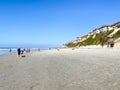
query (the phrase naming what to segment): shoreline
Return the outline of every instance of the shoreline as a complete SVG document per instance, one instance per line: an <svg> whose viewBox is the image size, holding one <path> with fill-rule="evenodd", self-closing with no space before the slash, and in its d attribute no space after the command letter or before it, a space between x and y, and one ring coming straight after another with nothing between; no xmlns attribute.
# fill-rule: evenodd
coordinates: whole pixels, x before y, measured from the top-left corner
<svg viewBox="0 0 120 90"><path fill-rule="evenodd" d="M100 45L91 45L87 46L75 47L69 47L63 48L65 47L55 48L41 49L37 48L39 49L33 49L29 50L32 52L35 51L39 51L37 52L41 51L45 51L56 50L60 51L58 50L69 49L73 49L71 50L78 49L120 49L120 47L116 46L112 48L111 47L107 47L107 45L104 45L103 47ZM9 52L9 50L4 50L0 51L3 53L0 53L0 56L3 55L11 53L17 53L17 49L13 49L15 50L12 50L12 52ZM26 53L26 52L25 51L25 53Z"/></svg>

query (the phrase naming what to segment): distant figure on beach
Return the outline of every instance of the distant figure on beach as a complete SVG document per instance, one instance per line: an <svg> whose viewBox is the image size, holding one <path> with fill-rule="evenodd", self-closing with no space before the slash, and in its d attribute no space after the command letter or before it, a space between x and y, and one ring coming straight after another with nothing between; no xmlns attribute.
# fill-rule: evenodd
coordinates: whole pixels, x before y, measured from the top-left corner
<svg viewBox="0 0 120 90"><path fill-rule="evenodd" d="M12 50L11 47L9 51L11 54Z"/></svg>
<svg viewBox="0 0 120 90"><path fill-rule="evenodd" d="M19 57L21 53L21 49L19 47L17 50L18 54Z"/></svg>
<svg viewBox="0 0 120 90"><path fill-rule="evenodd" d="M75 50L74 46L72 49L73 50Z"/></svg>
<svg viewBox="0 0 120 90"><path fill-rule="evenodd" d="M24 51L25 50L21 50L21 55L23 55Z"/></svg>
<svg viewBox="0 0 120 90"><path fill-rule="evenodd" d="M28 53L30 53L30 48L27 48L25 51Z"/></svg>
<svg viewBox="0 0 120 90"><path fill-rule="evenodd" d="M40 51L39 47L38 50L39 51Z"/></svg>
<svg viewBox="0 0 120 90"><path fill-rule="evenodd" d="M59 47L58 49L57 47L57 51L60 51Z"/></svg>
<svg viewBox="0 0 120 90"><path fill-rule="evenodd" d="M55 49L58 51L61 49L57 48Z"/></svg>
<svg viewBox="0 0 120 90"><path fill-rule="evenodd" d="M107 47L109 47L113 48L114 46L114 41L111 37L109 40L108 38Z"/></svg>

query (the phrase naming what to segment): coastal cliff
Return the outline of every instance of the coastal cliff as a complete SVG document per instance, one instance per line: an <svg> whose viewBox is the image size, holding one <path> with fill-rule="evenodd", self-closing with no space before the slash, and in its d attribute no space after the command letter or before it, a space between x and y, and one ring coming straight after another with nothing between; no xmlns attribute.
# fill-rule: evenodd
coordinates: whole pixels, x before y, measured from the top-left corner
<svg viewBox="0 0 120 90"><path fill-rule="evenodd" d="M103 46L108 44L108 41L110 41L110 39L113 39L115 45L116 43L119 47L120 45L120 44L118 44L120 41L119 37L120 39L120 21L118 22L117 22L111 25L105 25L95 29L88 33L88 34L81 37L77 37L77 39L66 44L63 46L70 47L78 47L82 46L95 45L99 45Z"/></svg>

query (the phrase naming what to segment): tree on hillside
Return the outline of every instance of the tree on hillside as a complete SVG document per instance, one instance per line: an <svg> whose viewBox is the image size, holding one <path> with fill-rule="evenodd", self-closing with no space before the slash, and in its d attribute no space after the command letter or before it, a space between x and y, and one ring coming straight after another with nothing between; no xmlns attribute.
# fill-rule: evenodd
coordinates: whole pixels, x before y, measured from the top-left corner
<svg viewBox="0 0 120 90"><path fill-rule="evenodd" d="M103 32L99 33L101 34L100 40L100 44L102 47L106 44L108 37L107 39L107 34Z"/></svg>

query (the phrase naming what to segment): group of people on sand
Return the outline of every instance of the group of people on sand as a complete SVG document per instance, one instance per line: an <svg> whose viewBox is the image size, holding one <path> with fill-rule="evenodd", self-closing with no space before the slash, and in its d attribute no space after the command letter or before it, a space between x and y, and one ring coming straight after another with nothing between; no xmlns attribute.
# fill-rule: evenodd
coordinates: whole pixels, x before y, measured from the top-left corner
<svg viewBox="0 0 120 90"><path fill-rule="evenodd" d="M30 49L29 48L27 49L23 49L23 50L20 48L17 49L18 55L19 56L23 55L24 52L30 53Z"/></svg>

